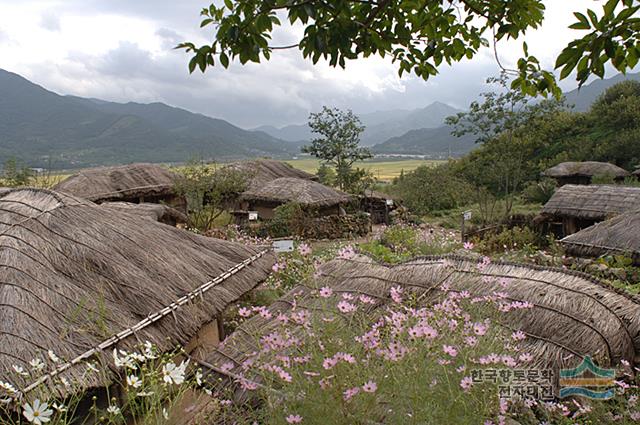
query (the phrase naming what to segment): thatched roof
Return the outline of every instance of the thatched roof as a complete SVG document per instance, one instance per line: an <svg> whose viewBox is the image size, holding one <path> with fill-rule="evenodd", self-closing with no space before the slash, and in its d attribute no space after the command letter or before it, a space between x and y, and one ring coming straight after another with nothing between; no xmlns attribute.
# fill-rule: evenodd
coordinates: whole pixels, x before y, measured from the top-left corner
<svg viewBox="0 0 640 425"><path fill-rule="evenodd" d="M295 178L279 178L263 184L259 187L250 189L241 194L241 199L250 202L264 202L281 204L291 202L295 202L303 205L316 206L330 206L339 204L348 203L352 199L350 195L314 181Z"/></svg>
<svg viewBox="0 0 640 425"><path fill-rule="evenodd" d="M627 171L611 163L591 161L587 161L583 162L564 162L545 170L541 175L554 178L578 176L583 177L589 177L605 175L617 178L625 177L629 175Z"/></svg>
<svg viewBox="0 0 640 425"><path fill-rule="evenodd" d="M570 217L593 220L603 220L622 213L640 208L640 187L634 187L615 185L565 185L558 189L544 206L541 213L545 216Z"/></svg>
<svg viewBox="0 0 640 425"><path fill-rule="evenodd" d="M596 257L609 254L619 254L623 253L630 254L637 259L640 257L640 209L636 211L625 213L613 218L586 228L561 240L567 252L577 256Z"/></svg>
<svg viewBox="0 0 640 425"><path fill-rule="evenodd" d="M341 259L333 260L320 267L317 280L300 285L269 307L273 318L265 319L261 314L249 319L206 359L220 373L219 366L231 360L238 366L254 352L260 352L259 337L281 329L278 313L305 309L326 311L325 300L317 296L318 288L331 287L338 298L344 293L374 297L378 302L369 310L374 320L385 311L384 306L391 302L389 295L390 288L398 285L415 294L412 299L420 300L420 305L428 305L441 300L445 293L441 289L445 283L454 291L469 291L472 297L490 295L495 292L507 293L506 302L527 301L533 304L533 308L513 310L499 315L499 319L507 330L520 329L528 336L523 342L523 351L531 353L534 357L533 366L554 367L574 367L584 355L591 355L601 366L619 364L621 358L633 362L634 353L640 352L640 299L608 286L586 274L536 266L507 263L492 263L480 271L477 260L456 256L418 258L395 266L378 264L366 257L359 256L349 260ZM509 285L504 289L501 283L506 278ZM300 349L296 355L304 355Z"/></svg>
<svg viewBox="0 0 640 425"><path fill-rule="evenodd" d="M152 197L172 195L174 183L176 178L175 174L166 168L155 164L140 163L128 165L96 168L84 170L69 177L55 186L54 190L96 202L121 200L145 196Z"/></svg>
<svg viewBox="0 0 640 425"><path fill-rule="evenodd" d="M112 211L137 215L137 216L149 218L155 221L166 223L172 222L177 223L187 223L188 219L186 215L180 211L163 204L147 203L139 203L139 204L124 202L106 202L99 205L103 208L106 208Z"/></svg>
<svg viewBox="0 0 640 425"><path fill-rule="evenodd" d="M298 169L285 162L271 159L258 159L236 162L225 166L247 174L249 182L248 185L250 189L259 187L265 183L280 178L286 177L317 181L318 177L314 175Z"/></svg>
<svg viewBox="0 0 640 425"><path fill-rule="evenodd" d="M364 192L360 197L362 198L375 200L378 201L384 202L388 199L395 200L399 200L398 196L370 189L368 189L364 191Z"/></svg>
<svg viewBox="0 0 640 425"><path fill-rule="evenodd" d="M88 372L84 358L95 360L94 352L105 365L110 363L110 353L114 346L128 350L147 339L165 350L185 343L220 311L265 279L273 262L273 256L263 249L201 236L130 214L114 214L107 209L82 199L42 189L21 189L0 195L0 381L10 382L20 389L28 388L35 378L23 378L11 372L13 364L29 370L29 360L38 358L46 363L45 373L61 374L33 389L35 393L55 391L63 396L68 391L57 378L61 375L78 386L78 390L105 384L111 376ZM74 365L57 366L47 358L48 349L67 361L76 359Z"/></svg>

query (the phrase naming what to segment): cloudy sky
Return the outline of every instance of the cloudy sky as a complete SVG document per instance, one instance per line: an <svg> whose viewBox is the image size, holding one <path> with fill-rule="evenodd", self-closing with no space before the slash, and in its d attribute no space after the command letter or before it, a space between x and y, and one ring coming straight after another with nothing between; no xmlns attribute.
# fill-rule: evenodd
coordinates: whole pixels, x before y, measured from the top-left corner
<svg viewBox="0 0 640 425"><path fill-rule="evenodd" d="M330 68L327 64L314 65L302 59L298 50L276 52L269 62L244 66L235 63L228 69L212 68L203 75L197 72L189 76L187 65L189 57L183 52L171 49L178 43L187 40L203 44L211 34L199 28L199 11L209 2L190 0L0 0L0 68L16 72L54 92L121 102L162 102L227 120L246 129L265 124L280 126L305 121L308 113L325 105L351 108L360 113L399 108L407 109L423 107L436 100L463 108L481 92L486 78L499 72L491 50L487 49L472 60L441 69L441 73L427 82L405 75L401 80L390 61L375 58L349 62L346 70ZM600 8L600 2L579 0L548 0L545 25L526 36L530 49L549 70L559 51L577 32L565 28L574 21L572 11L591 7ZM520 42L499 46L500 59L507 65L512 64L521 52ZM278 31L276 41L293 40L296 29ZM562 88L573 89L576 83L566 79Z"/></svg>

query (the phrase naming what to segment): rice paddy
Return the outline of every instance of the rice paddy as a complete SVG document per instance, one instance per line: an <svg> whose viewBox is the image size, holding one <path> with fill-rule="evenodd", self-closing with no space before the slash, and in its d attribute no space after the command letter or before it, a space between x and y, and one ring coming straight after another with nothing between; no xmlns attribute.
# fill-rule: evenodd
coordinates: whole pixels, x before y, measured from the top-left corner
<svg viewBox="0 0 640 425"><path fill-rule="evenodd" d="M357 166L371 170L376 178L383 181L389 181L398 176L403 172L411 171L423 165L434 166L446 162L442 160L410 159L399 159L395 160L386 158L382 159L375 159L358 163ZM297 168L310 173L315 173L320 165L320 161L314 158L305 158L301 159L287 160L286 162Z"/></svg>

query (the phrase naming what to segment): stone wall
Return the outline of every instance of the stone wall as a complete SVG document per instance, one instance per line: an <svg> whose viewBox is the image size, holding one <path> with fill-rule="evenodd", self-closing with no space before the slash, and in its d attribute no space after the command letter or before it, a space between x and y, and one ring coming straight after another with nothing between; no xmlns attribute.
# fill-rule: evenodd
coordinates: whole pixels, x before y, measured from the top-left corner
<svg viewBox="0 0 640 425"><path fill-rule="evenodd" d="M367 234L371 231L371 220L368 214L361 214L338 215L334 215L312 218L305 221L304 225L296 231L297 235L305 239L336 239L345 238L353 236L363 236Z"/></svg>

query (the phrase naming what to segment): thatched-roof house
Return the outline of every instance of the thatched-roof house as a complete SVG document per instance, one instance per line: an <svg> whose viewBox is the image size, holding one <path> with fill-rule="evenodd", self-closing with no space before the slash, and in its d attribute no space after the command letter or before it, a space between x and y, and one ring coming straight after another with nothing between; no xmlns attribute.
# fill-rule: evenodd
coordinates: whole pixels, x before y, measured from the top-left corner
<svg viewBox="0 0 640 425"><path fill-rule="evenodd" d="M622 213L635 210L640 208L640 187L633 187L614 185L565 185L557 190L543 208L541 214L548 221L562 223L562 235L569 235L594 224Z"/></svg>
<svg viewBox="0 0 640 425"><path fill-rule="evenodd" d="M174 226L181 224L185 224L188 222L188 218L185 214L178 210L163 204L146 203L139 203L139 204L124 202L107 202L100 204L102 207L115 212L133 214L141 217L145 217L162 223Z"/></svg>
<svg viewBox="0 0 640 425"><path fill-rule="evenodd" d="M282 329L278 316L296 311L322 312L325 317L348 320L350 316L330 315L325 299L318 296L318 290L323 287L332 288L336 301L346 293L357 296L366 295L377 300L374 306L361 305L372 317L372 322L388 313L385 307L392 303L389 294L391 287L400 286L424 307L430 305L446 297L444 285L454 292L469 291L471 297L482 297L497 293L505 293L504 302L530 302L533 308L515 309L499 315L500 324L510 332L515 329L522 330L526 336L522 346L523 352L531 353L535 359L527 367L555 368L574 367L588 354L602 367L618 365L622 358L633 363L635 354L640 353L640 298L608 286L586 274L557 269L510 263L491 263L480 269L477 260L457 256L427 257L414 259L402 264L391 266L376 263L367 257L358 256L352 259L336 259L321 266L314 281L303 283L269 307L272 316L269 320L259 315L248 320L208 357L207 362L216 369L212 376L218 377L225 372L219 366L232 361L237 367L260 350L260 336ZM297 357L305 355L305 348L299 344L295 347Z"/></svg>
<svg viewBox="0 0 640 425"><path fill-rule="evenodd" d="M81 171L69 177L55 186L54 190L99 203L111 201L120 201L134 203L165 203L186 213L186 205L185 200L175 194L174 187L176 175L168 169L156 164L139 163L129 165L93 168Z"/></svg>
<svg viewBox="0 0 640 425"><path fill-rule="evenodd" d="M226 167L239 171L247 175L248 179L248 189L256 189L269 182L279 178L293 178L316 181L319 180L317 176L298 169L285 162L271 159L257 159L232 163L225 166Z"/></svg>
<svg viewBox="0 0 640 425"><path fill-rule="evenodd" d="M111 378L109 370L98 373L87 372L86 362L97 361L106 365L112 362L110 354L114 348L130 350L148 339L163 351L191 343L205 330L214 325L216 316L227 306L265 279L274 260L268 250L201 236L130 214L117 214L86 200L44 189L21 189L0 195L0 381L11 382L28 397L38 393L66 395L69 389L60 383L61 376L73 383L73 389L79 391L108 384ZM36 358L46 363L41 376L24 377L11 373L13 364L29 370L29 361ZM46 354L49 349L63 360L54 364ZM210 348L216 340L197 341Z"/></svg>
<svg viewBox="0 0 640 425"><path fill-rule="evenodd" d="M342 214L341 206L352 201L352 197L345 193L311 180L295 178L279 178L263 184L259 187L250 188L240 195L240 211L257 211L260 218L265 219L270 219L274 217L274 208L287 203L297 203L304 208L313 209L316 214L325 215Z"/></svg>
<svg viewBox="0 0 640 425"><path fill-rule="evenodd" d="M568 253L575 256L586 257L597 257L612 254L625 254L631 256L636 264L640 263L640 209L636 211L625 213L582 230L565 238L560 241Z"/></svg>
<svg viewBox="0 0 640 425"><path fill-rule="evenodd" d="M575 184L586 185L591 184L593 176L607 176L617 180L622 180L630 174L627 171L611 163L591 161L583 162L564 162L550 168L542 172L542 176L548 177L556 179L560 186L567 184Z"/></svg>

